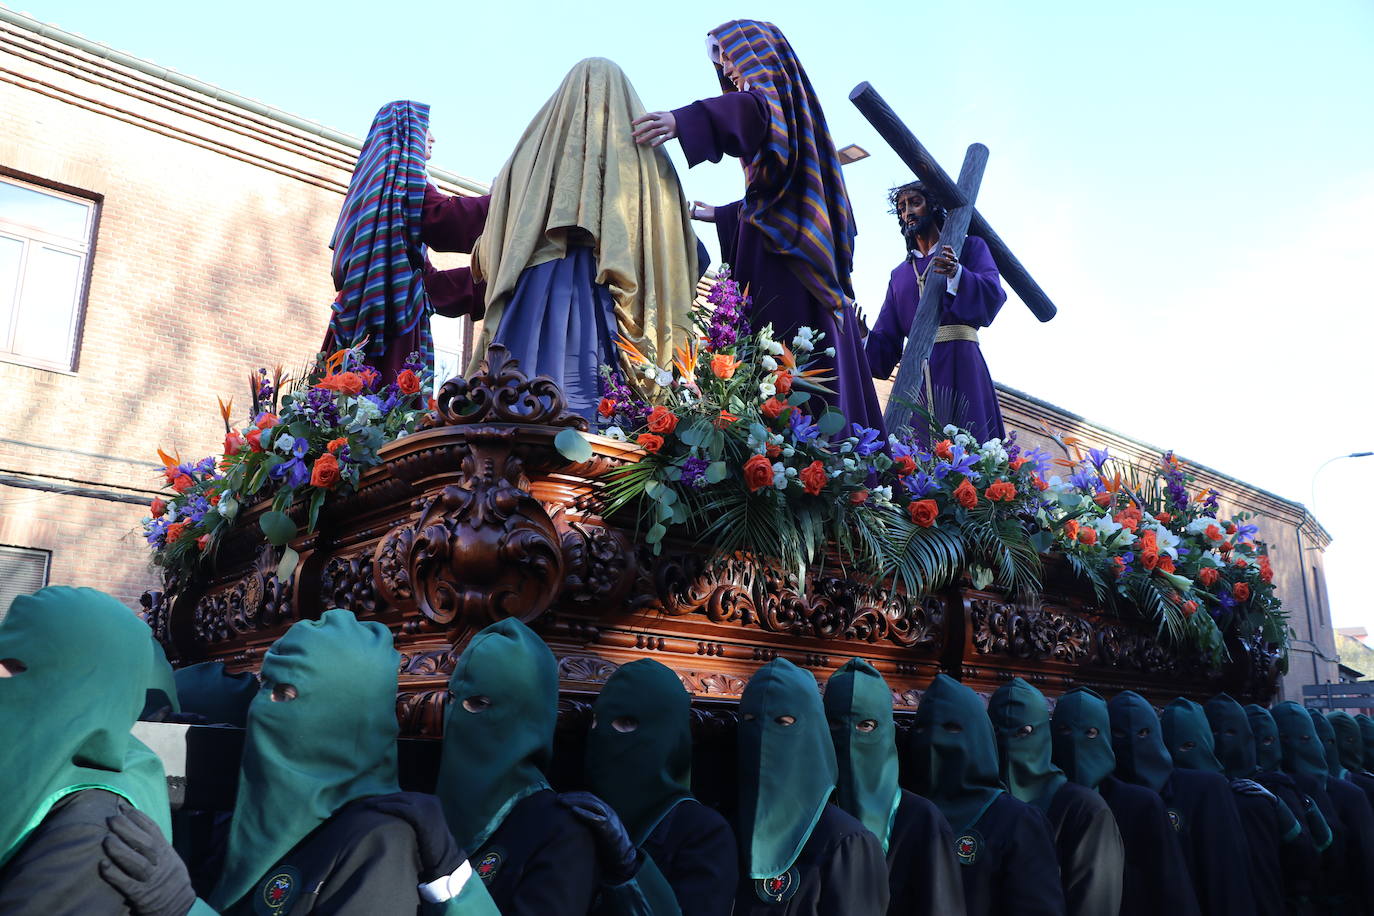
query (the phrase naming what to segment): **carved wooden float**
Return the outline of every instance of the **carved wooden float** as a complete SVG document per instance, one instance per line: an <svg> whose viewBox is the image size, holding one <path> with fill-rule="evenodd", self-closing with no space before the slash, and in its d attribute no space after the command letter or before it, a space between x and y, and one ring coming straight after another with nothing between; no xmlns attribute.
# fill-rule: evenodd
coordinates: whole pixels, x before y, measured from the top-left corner
<svg viewBox="0 0 1374 916"><path fill-rule="evenodd" d="M1205 697L1224 689L1243 701L1267 701L1275 691L1278 658L1270 646L1230 639L1230 661L1221 667L1157 641L1152 623L1104 611L1061 562L1048 557L1044 598L1030 608L964 581L933 595L909 596L898 586L854 578L832 568L808 574L805 583L741 557L712 562L704 546L669 540L658 558L637 544L633 518L599 518L594 497L609 472L637 460L638 450L626 443L592 435L593 459L572 465L553 446L559 430L586 427L548 378L530 379L496 346L476 375L444 384L431 426L383 448L384 464L366 473L357 492L325 504L316 531L292 541L301 563L287 583L275 578L279 550L262 540L255 520L268 504L248 510L205 576L144 595L146 616L178 665L217 658L236 670L255 670L265 649L293 622L338 606L391 627L402 655L398 712L404 735L439 736L447 677L469 636L493 620L515 615L542 635L558 658L566 724L573 730L586 717L587 701L620 663L651 656L678 672L705 720L724 720L757 666L783 656L825 678L852 656L866 657L889 679L898 711L912 711L933 675L943 670L985 694L1019 674L1053 697L1078 684L1109 694L1131 688L1159 703L1178 695Z"/></svg>

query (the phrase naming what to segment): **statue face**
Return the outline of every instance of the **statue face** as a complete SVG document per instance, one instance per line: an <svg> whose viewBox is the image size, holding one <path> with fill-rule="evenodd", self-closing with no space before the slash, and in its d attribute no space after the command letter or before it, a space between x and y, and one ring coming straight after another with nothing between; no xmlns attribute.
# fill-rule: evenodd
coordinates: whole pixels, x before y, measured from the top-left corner
<svg viewBox="0 0 1374 916"><path fill-rule="evenodd" d="M927 215L929 207L926 198L920 191L913 190L904 192L900 195L896 203L897 213L903 224L910 226L917 224Z"/></svg>

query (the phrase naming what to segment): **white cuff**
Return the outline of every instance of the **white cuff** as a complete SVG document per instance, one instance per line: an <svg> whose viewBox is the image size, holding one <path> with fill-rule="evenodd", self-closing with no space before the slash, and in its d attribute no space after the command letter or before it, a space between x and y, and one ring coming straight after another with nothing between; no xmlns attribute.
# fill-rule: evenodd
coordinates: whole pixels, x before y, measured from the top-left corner
<svg viewBox="0 0 1374 916"><path fill-rule="evenodd" d="M959 283L963 272L963 265L960 263L956 265L956 270L953 276L947 281L947 292L952 295L957 295Z"/></svg>
<svg viewBox="0 0 1374 916"><path fill-rule="evenodd" d="M419 895L425 902L436 903L442 903L458 895L462 890L472 873L471 864L465 859L454 872L429 883L419 885Z"/></svg>

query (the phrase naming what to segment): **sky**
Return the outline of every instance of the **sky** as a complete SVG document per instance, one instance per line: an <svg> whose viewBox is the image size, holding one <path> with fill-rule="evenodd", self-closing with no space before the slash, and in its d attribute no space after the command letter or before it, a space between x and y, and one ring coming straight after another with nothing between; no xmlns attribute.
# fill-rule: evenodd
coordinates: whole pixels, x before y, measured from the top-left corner
<svg viewBox="0 0 1374 916"><path fill-rule="evenodd" d="M854 85L869 80L951 175L972 141L990 147L978 208L1058 306L1055 320L1040 324L1014 296L981 339L994 378L1109 427L1309 506L1334 538L1325 558L1334 624L1374 628L1374 605L1362 574L1374 541L1374 457L1324 462L1340 454L1374 450L1374 414L1368 378L1374 299L1367 277L1374 224L1374 5L1367 0L1115 3L986 1L974 4L835 2L649 4L638 2L371 3L240 0L232 6L131 0L9 0L43 21L360 137L384 102L405 97L431 103L436 166L488 183L528 122L577 59L604 55L624 68L648 109L670 109L719 92L705 49L706 30L730 18L768 18L784 30L818 91L837 147L856 142L874 155L844 170L859 229L854 278L858 302L872 321L903 247L885 203L885 190L912 176L846 98ZM740 197L744 181L735 161L689 169L674 141L668 146L690 198L721 204Z"/></svg>

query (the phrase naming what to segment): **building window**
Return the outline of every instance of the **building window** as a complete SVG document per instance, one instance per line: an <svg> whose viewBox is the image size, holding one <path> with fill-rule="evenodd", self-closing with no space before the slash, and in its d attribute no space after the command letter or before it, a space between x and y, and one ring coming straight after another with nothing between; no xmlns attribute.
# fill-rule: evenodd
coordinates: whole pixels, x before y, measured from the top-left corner
<svg viewBox="0 0 1374 916"><path fill-rule="evenodd" d="M435 349L434 382L435 394L445 382L466 372L471 355L473 327L471 320L465 317L451 318L436 315L431 318L431 328Z"/></svg>
<svg viewBox="0 0 1374 916"><path fill-rule="evenodd" d="M96 212L95 202L0 176L0 357L47 367L71 370L73 366Z"/></svg>
<svg viewBox="0 0 1374 916"><path fill-rule="evenodd" d="M51 555L49 551L0 545L0 622L6 616L15 597L36 591L47 586Z"/></svg>

